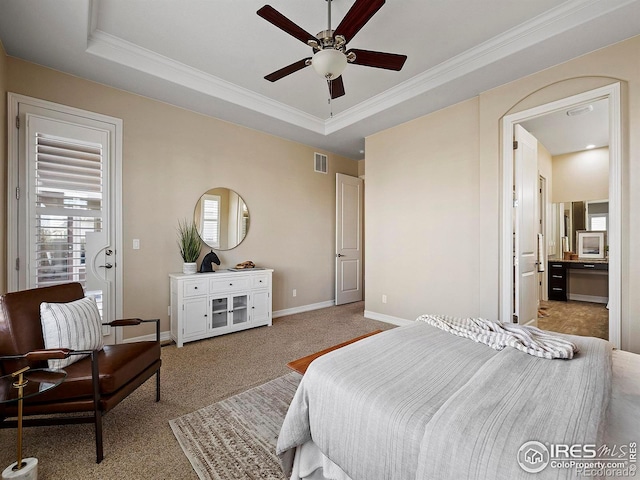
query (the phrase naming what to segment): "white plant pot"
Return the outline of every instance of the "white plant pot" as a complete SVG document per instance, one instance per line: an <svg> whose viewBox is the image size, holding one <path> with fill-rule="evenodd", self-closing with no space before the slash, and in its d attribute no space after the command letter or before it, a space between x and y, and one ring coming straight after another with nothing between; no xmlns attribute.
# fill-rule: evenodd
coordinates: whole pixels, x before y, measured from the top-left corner
<svg viewBox="0 0 640 480"><path fill-rule="evenodd" d="M197 271L197 264L196 262L192 263L188 263L187 262L183 263L183 273L186 274L195 274Z"/></svg>

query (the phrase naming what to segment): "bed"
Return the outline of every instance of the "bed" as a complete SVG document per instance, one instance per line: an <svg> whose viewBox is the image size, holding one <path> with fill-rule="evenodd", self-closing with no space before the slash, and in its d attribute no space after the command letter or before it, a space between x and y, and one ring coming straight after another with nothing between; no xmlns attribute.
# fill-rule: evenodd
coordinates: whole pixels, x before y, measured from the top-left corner
<svg viewBox="0 0 640 480"><path fill-rule="evenodd" d="M640 437L638 376L640 368L637 355L615 351L609 342L589 337L564 336L576 344L579 351L572 360L551 360L539 358L512 348L497 351L485 345L452 335L423 322L415 322L410 325L383 332L318 358L309 366L294 397L279 435L277 450L288 478L310 480L330 478L335 480L408 479L513 479L534 477L523 468L542 464L520 448L535 441L547 445L602 445L606 442L635 443ZM545 468L535 475L536 479L576 477L575 468L551 468L548 457Z"/></svg>

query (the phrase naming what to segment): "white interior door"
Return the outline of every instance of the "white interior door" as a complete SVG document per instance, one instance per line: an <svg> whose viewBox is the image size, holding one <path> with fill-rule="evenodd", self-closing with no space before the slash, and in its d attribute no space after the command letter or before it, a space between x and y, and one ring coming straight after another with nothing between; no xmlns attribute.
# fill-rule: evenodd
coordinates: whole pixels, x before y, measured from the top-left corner
<svg viewBox="0 0 640 480"><path fill-rule="evenodd" d="M363 198L363 180L358 178L342 174L336 174L336 286L335 301L336 305L359 301L363 300L362 273L363 269L362 264Z"/></svg>
<svg viewBox="0 0 640 480"><path fill-rule="evenodd" d="M519 125L515 125L514 136L517 146L514 152L514 276L515 313L520 324L530 324L535 325L537 321L538 301L537 248L538 243L539 219L537 203L538 193L537 139Z"/></svg>

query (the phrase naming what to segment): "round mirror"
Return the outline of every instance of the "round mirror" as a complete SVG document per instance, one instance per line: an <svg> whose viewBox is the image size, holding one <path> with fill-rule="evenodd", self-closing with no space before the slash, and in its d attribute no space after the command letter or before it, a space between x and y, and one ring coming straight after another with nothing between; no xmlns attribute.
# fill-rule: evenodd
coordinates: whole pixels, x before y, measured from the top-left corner
<svg viewBox="0 0 640 480"><path fill-rule="evenodd" d="M213 249L220 250L229 250L238 246L245 238L249 228L249 213L245 202L235 191L222 187L209 190L202 195L195 206L194 215L194 220L202 241Z"/></svg>

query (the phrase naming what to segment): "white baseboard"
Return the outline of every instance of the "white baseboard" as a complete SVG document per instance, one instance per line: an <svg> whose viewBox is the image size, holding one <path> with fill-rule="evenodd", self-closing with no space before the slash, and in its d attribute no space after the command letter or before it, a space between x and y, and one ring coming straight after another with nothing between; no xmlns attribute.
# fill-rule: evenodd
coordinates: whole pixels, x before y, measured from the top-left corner
<svg viewBox="0 0 640 480"><path fill-rule="evenodd" d="M568 293L568 299L571 300L579 301L596 303L607 304L609 301L608 297L594 296L578 294L574 294Z"/></svg>
<svg viewBox="0 0 640 480"><path fill-rule="evenodd" d="M277 318L290 315L331 307L335 305L334 299L322 302L285 309L272 312L272 318ZM365 318L381 321L399 326L403 326L413 323L413 321L365 310L364 314ZM121 343L129 343L141 341L153 341L156 337L156 333L124 339ZM162 341L171 341L171 336L170 331L162 331L160 337Z"/></svg>
<svg viewBox="0 0 640 480"><path fill-rule="evenodd" d="M412 323L414 321L388 315L365 310L364 313L365 318L381 321L399 326L404 326Z"/></svg>
<svg viewBox="0 0 640 480"><path fill-rule="evenodd" d="M329 300L322 302L311 304L275 311L272 314L272 318L276 318L284 316L316 310L333 306L335 305L335 300Z"/></svg>
<svg viewBox="0 0 640 480"><path fill-rule="evenodd" d="M272 318L276 318L284 316L316 310L333 306L335 305L334 299L322 302L285 309L272 312ZM155 333L136 337L124 339L121 343L129 343L141 341L153 341L156 337ZM168 341L172 340L170 331L161 331L161 341Z"/></svg>
<svg viewBox="0 0 640 480"><path fill-rule="evenodd" d="M142 341L156 341L156 333L151 334L129 338L122 340L122 343L130 343ZM172 340L171 339L170 331L165 331L160 333L160 338L161 342L166 341Z"/></svg>

